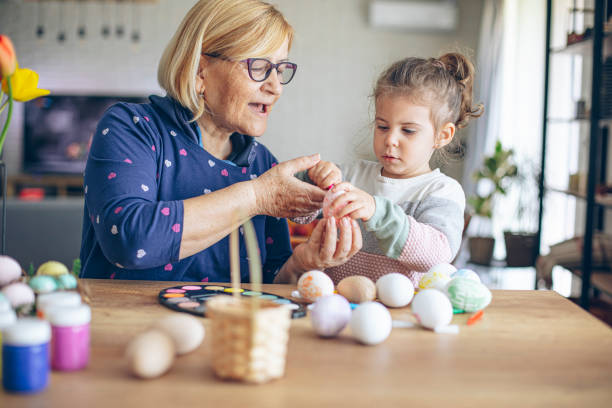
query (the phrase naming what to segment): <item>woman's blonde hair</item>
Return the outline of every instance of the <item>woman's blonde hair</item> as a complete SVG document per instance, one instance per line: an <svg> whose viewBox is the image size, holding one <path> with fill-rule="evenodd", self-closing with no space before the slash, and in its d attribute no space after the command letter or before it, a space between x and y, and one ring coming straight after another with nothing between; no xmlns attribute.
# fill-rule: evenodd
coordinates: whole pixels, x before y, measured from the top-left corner
<svg viewBox="0 0 612 408"><path fill-rule="evenodd" d="M217 54L237 61L251 57L264 57L277 50L287 39L290 50L294 32L292 27L274 6L259 0L200 0L189 11L180 24L176 32L164 51L158 67L158 82L168 95L192 112L194 121L200 118L206 110L204 100L196 91L196 78L202 53Z"/></svg>

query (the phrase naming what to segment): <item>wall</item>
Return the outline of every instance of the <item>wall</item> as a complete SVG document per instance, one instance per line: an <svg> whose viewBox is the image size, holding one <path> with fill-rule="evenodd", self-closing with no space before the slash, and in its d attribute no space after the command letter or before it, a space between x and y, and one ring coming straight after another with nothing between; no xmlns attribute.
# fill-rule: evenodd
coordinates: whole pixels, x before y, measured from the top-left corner
<svg viewBox="0 0 612 408"><path fill-rule="evenodd" d="M299 64L297 76L285 89L285 94L277 103L262 141L282 160L319 151L325 159L341 162L354 159L359 141L364 141L365 151L370 150L368 125L371 119L369 95L376 75L389 63L406 56L437 56L440 52L452 50L470 51L475 49L478 38L482 0L458 0L459 22L457 30L451 33L391 32L370 28L367 22L368 0L275 0L277 5L296 29L297 35L290 59ZM145 94L161 92L156 83L157 63L166 44L193 0L161 0L150 4L132 5L124 1L118 5L102 2L43 2L4 1L0 6L0 32L10 35L15 44L21 66L36 69L41 75L40 86L56 93L101 94ZM12 173L19 172L21 164L22 105L18 104L4 156ZM140 28L142 41L134 44L127 38L102 39L101 26L107 22L126 24L128 36L134 26ZM79 21L87 23L88 35L83 41L76 36ZM39 21L44 21L47 35L37 40L35 31ZM65 28L67 39L62 45L56 39L59 26ZM461 173L460 164L447 167L450 174L458 178Z"/></svg>

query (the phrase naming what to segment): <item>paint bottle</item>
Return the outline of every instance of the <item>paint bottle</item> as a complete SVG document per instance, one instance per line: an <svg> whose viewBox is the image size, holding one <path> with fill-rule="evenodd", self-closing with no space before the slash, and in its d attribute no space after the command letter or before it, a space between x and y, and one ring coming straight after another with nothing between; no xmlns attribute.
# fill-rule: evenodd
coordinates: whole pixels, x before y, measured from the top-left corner
<svg viewBox="0 0 612 408"><path fill-rule="evenodd" d="M49 343L51 336L51 330L48 322L34 318L23 318L3 330L3 343L2 347L3 361L3 371L2 382L5 389L10 392L31 393L41 391L47 387L49 376Z"/></svg>
<svg viewBox="0 0 612 408"><path fill-rule="evenodd" d="M10 308L5 309L7 310L2 310L2 308L0 305L0 346L2 343L2 330L3 330L16 322L16 313ZM0 352L0 380L2 377L2 357Z"/></svg>
<svg viewBox="0 0 612 408"><path fill-rule="evenodd" d="M44 294L39 295L36 302L37 308L37 316L42 319L46 318L45 317L45 310L50 307L55 306L77 306L81 304L81 297L78 292L70 291L61 291L59 292L55 292Z"/></svg>
<svg viewBox="0 0 612 408"><path fill-rule="evenodd" d="M73 371L85 368L88 364L90 351L90 332L91 310L89 306L83 304L76 306L53 306L49 307L44 311L47 319L51 325L52 336L51 345L51 365L54 370L65 371Z"/></svg>

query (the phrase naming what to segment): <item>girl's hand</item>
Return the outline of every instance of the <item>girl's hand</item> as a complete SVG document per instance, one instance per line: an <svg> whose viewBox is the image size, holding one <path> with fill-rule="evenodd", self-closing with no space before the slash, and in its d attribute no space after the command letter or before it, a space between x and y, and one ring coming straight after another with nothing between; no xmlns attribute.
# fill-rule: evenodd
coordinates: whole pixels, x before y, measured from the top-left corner
<svg viewBox="0 0 612 408"><path fill-rule="evenodd" d="M314 269L322 270L331 267L340 265L346 262L362 248L362 240L361 231L356 221L346 217L340 220L337 227L335 218L331 217L318 222L307 242L299 245L295 249L293 255L301 270L300 273ZM339 233L339 241L337 237Z"/></svg>
<svg viewBox="0 0 612 408"><path fill-rule="evenodd" d="M343 182L335 186L332 190L333 193L344 189L346 192L335 199L330 207L330 212L339 218L347 216L353 219L360 219L365 222L369 220L374 214L376 209L375 200L371 195L347 182Z"/></svg>
<svg viewBox="0 0 612 408"><path fill-rule="evenodd" d="M311 180L320 188L326 190L330 188L333 185L340 183L342 180L342 174L339 168L334 164L330 162L324 161L319 161L317 164L308 170L308 175Z"/></svg>

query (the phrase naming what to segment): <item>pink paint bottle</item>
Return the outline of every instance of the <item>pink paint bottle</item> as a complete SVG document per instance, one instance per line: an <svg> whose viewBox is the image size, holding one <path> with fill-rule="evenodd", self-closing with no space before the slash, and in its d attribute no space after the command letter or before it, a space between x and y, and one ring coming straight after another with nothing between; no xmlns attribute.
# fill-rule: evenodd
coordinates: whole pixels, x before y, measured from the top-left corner
<svg viewBox="0 0 612 408"><path fill-rule="evenodd" d="M54 370L65 371L73 371L82 369L87 366L89 359L91 310L89 306L82 304L77 306L63 306L49 307L45 312L47 320L50 322L52 331L51 348L51 366Z"/></svg>

